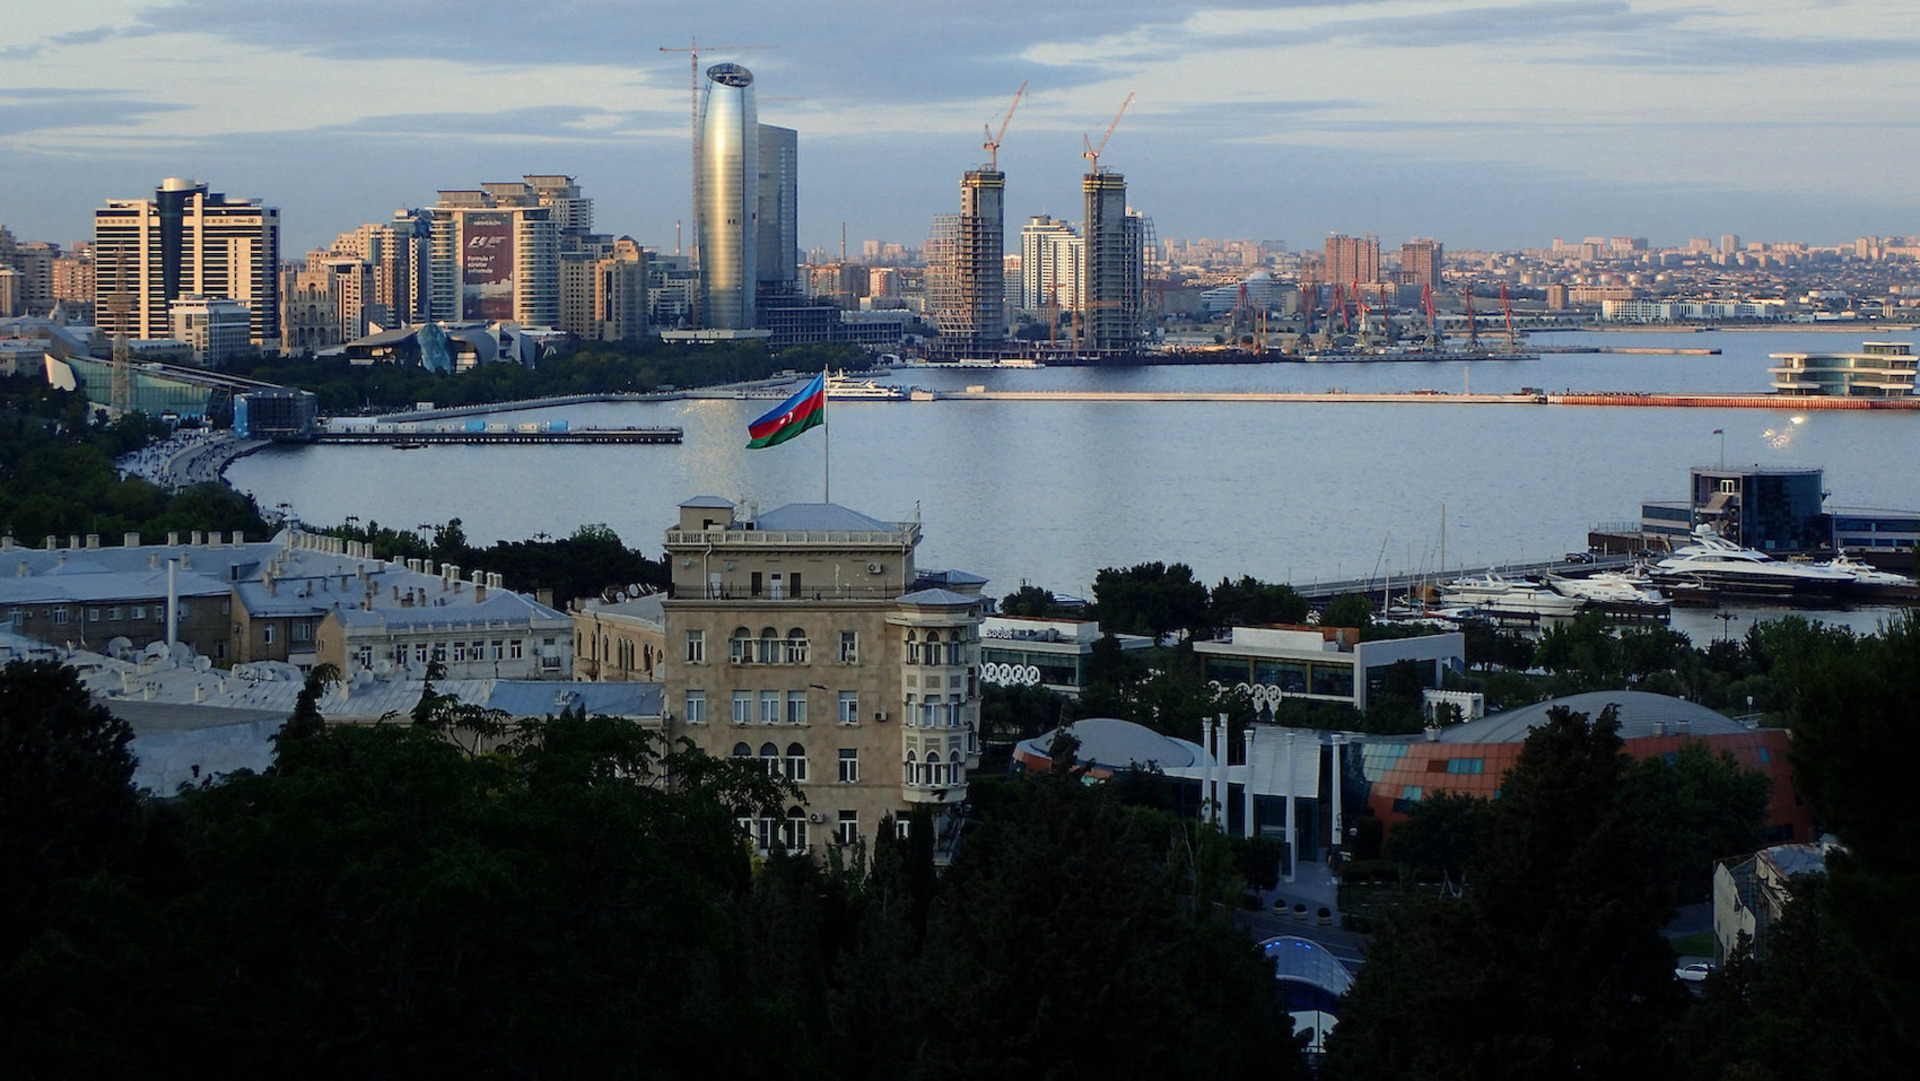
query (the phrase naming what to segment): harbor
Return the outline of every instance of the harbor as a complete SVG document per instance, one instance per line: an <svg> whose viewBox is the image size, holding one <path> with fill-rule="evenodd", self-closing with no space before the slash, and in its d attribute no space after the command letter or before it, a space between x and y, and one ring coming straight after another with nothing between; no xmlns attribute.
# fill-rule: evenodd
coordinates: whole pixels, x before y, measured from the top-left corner
<svg viewBox="0 0 1920 1081"><path fill-rule="evenodd" d="M344 445L386 445L401 449L415 449L438 445L677 445L684 441L684 429L673 427L576 428L562 424L557 427L539 425L409 428L387 425L350 427L330 426L319 430L312 439L314 443Z"/></svg>

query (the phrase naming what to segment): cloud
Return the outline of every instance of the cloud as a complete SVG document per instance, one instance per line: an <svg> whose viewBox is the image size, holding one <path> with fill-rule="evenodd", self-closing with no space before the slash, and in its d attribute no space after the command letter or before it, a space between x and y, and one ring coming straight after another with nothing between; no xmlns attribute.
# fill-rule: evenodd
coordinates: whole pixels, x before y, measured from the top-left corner
<svg viewBox="0 0 1920 1081"><path fill-rule="evenodd" d="M128 90L69 90L53 88L8 88L0 91L0 136L15 136L28 133L87 128L132 126L149 117L188 108L183 105L156 102L132 96Z"/></svg>
<svg viewBox="0 0 1920 1081"><path fill-rule="evenodd" d="M84 45L98 43L116 35L116 28L109 26L101 26L88 29L73 31L51 36L46 40L59 45Z"/></svg>

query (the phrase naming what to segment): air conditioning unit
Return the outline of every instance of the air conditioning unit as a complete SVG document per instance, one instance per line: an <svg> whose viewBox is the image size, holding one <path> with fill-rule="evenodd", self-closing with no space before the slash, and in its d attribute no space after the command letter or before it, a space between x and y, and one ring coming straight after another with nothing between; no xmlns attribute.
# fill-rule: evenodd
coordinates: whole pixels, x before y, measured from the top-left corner
<svg viewBox="0 0 1920 1081"><path fill-rule="evenodd" d="M867 571L871 574L879 574L885 572L885 564L875 562L867 564Z"/></svg>
<svg viewBox="0 0 1920 1081"><path fill-rule="evenodd" d="M809 822L817 824L822 824L827 821L826 814L815 812L808 815Z"/></svg>
<svg viewBox="0 0 1920 1081"><path fill-rule="evenodd" d="M889 718L889 712L882 710L874 712L874 720L877 722L886 722Z"/></svg>

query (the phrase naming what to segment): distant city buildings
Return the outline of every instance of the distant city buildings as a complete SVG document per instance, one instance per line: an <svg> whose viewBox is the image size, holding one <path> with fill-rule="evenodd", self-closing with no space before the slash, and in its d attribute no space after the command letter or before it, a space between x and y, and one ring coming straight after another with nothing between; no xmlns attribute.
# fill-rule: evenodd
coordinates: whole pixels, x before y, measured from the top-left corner
<svg viewBox="0 0 1920 1081"><path fill-rule="evenodd" d="M1335 234L1325 240L1325 284L1347 286L1357 283L1372 283L1380 280L1379 238L1371 235L1357 237Z"/></svg>
<svg viewBox="0 0 1920 1081"><path fill-rule="evenodd" d="M483 184L478 190L441 190L438 203L426 210L429 226L433 318L447 322L465 321L510 322L529 327L558 327L560 320L560 234L556 211L563 217L578 209L544 202L535 184L524 181Z"/></svg>
<svg viewBox="0 0 1920 1081"><path fill-rule="evenodd" d="M1021 308L1034 310L1052 308L1068 311L1081 310L1083 296L1082 281L1082 239L1070 224L1046 215L1035 215L1021 230L1022 297Z"/></svg>
<svg viewBox="0 0 1920 1081"><path fill-rule="evenodd" d="M138 339L162 339L171 333L170 305L181 296L193 295L235 301L249 310L251 343L257 347L275 349L280 346L279 265L280 212L256 199L230 199L197 181L167 177L150 199L111 200L95 213L95 276L98 322L107 333Z"/></svg>

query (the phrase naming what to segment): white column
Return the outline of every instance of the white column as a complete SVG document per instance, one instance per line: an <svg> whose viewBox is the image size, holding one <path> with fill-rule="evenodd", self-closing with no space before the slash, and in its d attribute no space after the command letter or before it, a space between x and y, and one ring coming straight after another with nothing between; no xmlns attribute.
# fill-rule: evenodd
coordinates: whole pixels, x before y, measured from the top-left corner
<svg viewBox="0 0 1920 1081"><path fill-rule="evenodd" d="M1218 759L1215 781L1214 805L1217 825L1225 832L1230 820L1226 802L1230 791L1227 781L1230 741L1227 715L1219 714L1215 739Z"/></svg>
<svg viewBox="0 0 1920 1081"><path fill-rule="evenodd" d="M1287 731L1283 762L1285 781L1283 786L1284 800L1284 834L1287 847L1286 881L1293 882L1297 858L1297 843L1294 784L1296 732L1290 727Z"/></svg>
<svg viewBox="0 0 1920 1081"><path fill-rule="evenodd" d="M1212 780L1216 759L1213 748L1214 742L1214 722L1212 717L1203 718L1203 768L1200 817L1203 823L1212 823Z"/></svg>
<svg viewBox="0 0 1920 1081"><path fill-rule="evenodd" d="M1253 756L1255 737L1255 726L1249 723L1243 734L1245 766L1243 789L1243 836L1250 838L1255 836L1255 802Z"/></svg>
<svg viewBox="0 0 1920 1081"><path fill-rule="evenodd" d="M1331 845L1338 847L1343 846L1344 832L1344 824L1342 806L1342 779L1341 752L1345 742L1345 736L1336 732L1331 737L1331 785L1332 789L1331 822Z"/></svg>

